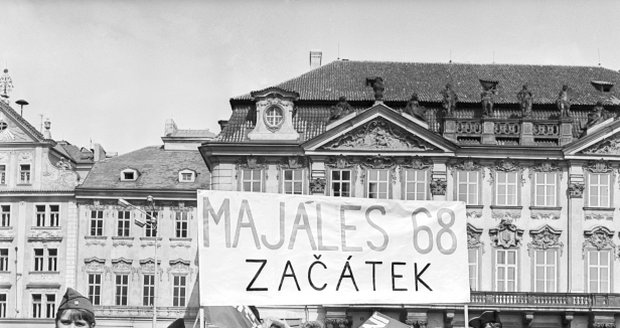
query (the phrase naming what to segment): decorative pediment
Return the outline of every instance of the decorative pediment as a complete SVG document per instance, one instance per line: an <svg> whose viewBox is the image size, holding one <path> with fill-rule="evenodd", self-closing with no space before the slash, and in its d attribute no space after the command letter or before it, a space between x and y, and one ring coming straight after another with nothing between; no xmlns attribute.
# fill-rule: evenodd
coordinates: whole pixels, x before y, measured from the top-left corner
<svg viewBox="0 0 620 328"><path fill-rule="evenodd" d="M246 156L243 158L239 159L236 163L237 169L265 169L267 168L267 164L265 163L264 159L256 156Z"/></svg>
<svg viewBox="0 0 620 328"><path fill-rule="evenodd" d="M532 178L532 174L536 172L536 173L540 172L545 173L557 172L561 172L562 170L556 162L545 161L543 162L537 163L536 165L530 166L529 171L529 177Z"/></svg>
<svg viewBox="0 0 620 328"><path fill-rule="evenodd" d="M124 258L120 258L111 260L113 272L118 273L123 273L127 274L135 272L134 271L134 269L132 265L133 260Z"/></svg>
<svg viewBox="0 0 620 328"><path fill-rule="evenodd" d="M416 157L410 157L403 159L400 165L403 169L404 168L419 170L424 170L432 168L433 164L431 160L427 158L421 157Z"/></svg>
<svg viewBox="0 0 620 328"><path fill-rule="evenodd" d="M96 257L92 257L84 259L85 267L84 265L84 270L85 272L94 273L102 273L106 271L105 263L105 259L101 259Z"/></svg>
<svg viewBox="0 0 620 328"><path fill-rule="evenodd" d="M597 226L590 230L584 231L585 240L583 243L583 248L592 247L598 250L607 249L614 249L615 251L616 246L612 240L615 231L612 231L606 227L602 226Z"/></svg>
<svg viewBox="0 0 620 328"><path fill-rule="evenodd" d="M490 229L489 233L494 247L509 249L510 248L516 248L520 246L522 241L522 238L524 231L523 229L518 229L516 225L509 220L503 219L499 224L497 228Z"/></svg>
<svg viewBox="0 0 620 328"><path fill-rule="evenodd" d="M561 230L557 230L552 227L548 225L546 225L536 230L531 230L529 233L532 240L527 246L530 251L535 250L560 249L564 247L563 243L559 241L562 232Z"/></svg>
<svg viewBox="0 0 620 328"><path fill-rule="evenodd" d="M169 261L169 266L167 270L168 275L189 275L192 273L192 269L190 267L190 261L186 260L178 259L174 260Z"/></svg>
<svg viewBox="0 0 620 328"><path fill-rule="evenodd" d="M297 156L290 156L285 158L284 158L280 161L279 166L282 169L293 169L302 168L307 166L307 161L305 157Z"/></svg>
<svg viewBox="0 0 620 328"><path fill-rule="evenodd" d="M155 262L153 258L149 258L141 260L140 261L140 270L142 273L153 274L155 273ZM159 259L157 262L159 269L160 273L162 271L161 266L161 262Z"/></svg>
<svg viewBox="0 0 620 328"><path fill-rule="evenodd" d="M578 153L589 155L620 155L620 133L617 133L605 139L586 148Z"/></svg>
<svg viewBox="0 0 620 328"><path fill-rule="evenodd" d="M0 143L14 143L33 142L38 141L29 134L26 130L22 123L21 123L16 120L12 119L1 110L0 111Z"/></svg>
<svg viewBox="0 0 620 328"><path fill-rule="evenodd" d="M473 160L470 158L462 160L454 161L453 161L449 163L449 168L450 166L453 170L468 171L478 171L482 169L483 168L478 162Z"/></svg>
<svg viewBox="0 0 620 328"><path fill-rule="evenodd" d="M587 163L587 164L583 166L583 169L592 173L609 173L613 171L613 169L608 161L600 160L598 161L591 161Z"/></svg>
<svg viewBox="0 0 620 328"><path fill-rule="evenodd" d="M483 244L480 240L482 233L483 229L479 229L468 223L467 226L467 242L468 248L480 248L484 245Z"/></svg>
<svg viewBox="0 0 620 328"><path fill-rule="evenodd" d="M518 177L521 181L522 186L525 182L523 178L523 172L524 168L517 162L510 159L504 159L506 160L501 160L497 162L492 166L490 168L490 177L489 182L494 183L497 172L518 172Z"/></svg>
<svg viewBox="0 0 620 328"><path fill-rule="evenodd" d="M329 157L325 163L328 167L332 168L341 169L347 169L354 168L356 164L348 157L342 155L338 155L338 156Z"/></svg>
<svg viewBox="0 0 620 328"><path fill-rule="evenodd" d="M320 148L326 149L339 150L365 150L369 151L386 150L395 150L422 151L437 150L438 148L398 126L382 118L376 118L338 137L324 145Z"/></svg>

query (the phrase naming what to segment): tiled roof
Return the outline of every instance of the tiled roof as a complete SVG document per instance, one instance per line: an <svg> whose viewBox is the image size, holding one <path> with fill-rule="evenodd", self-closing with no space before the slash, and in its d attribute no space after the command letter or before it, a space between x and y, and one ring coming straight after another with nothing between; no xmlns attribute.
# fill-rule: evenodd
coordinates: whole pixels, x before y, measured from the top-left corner
<svg viewBox="0 0 620 328"><path fill-rule="evenodd" d="M151 189L174 190L194 190L200 188L205 189L209 187L210 176L207 168L198 151L182 151L164 150L162 146L150 146L122 155L106 159L96 163L82 185L77 189ZM120 181L120 175L121 171L128 168L136 169L140 174L136 181ZM196 178L194 182L178 182L178 172L185 169L196 171Z"/></svg>
<svg viewBox="0 0 620 328"><path fill-rule="evenodd" d="M333 62L275 86L290 91L298 92L301 100L337 100L341 96L345 96L349 101L364 100L374 100L372 87L366 85L366 79L378 76L383 78L385 86L384 101L407 101L413 92L417 93L421 102L440 102L442 98L440 92L449 81L458 96L460 103L480 103L480 94L482 90L479 79L498 81L495 103L517 103L517 94L525 83L533 94L535 104L554 104L560 90L564 84L569 85L569 94L572 104L593 105L599 98L599 92L592 86L591 81L605 81L615 84L608 95L620 98L620 72L600 67L536 65L432 63L377 62L340 60ZM232 99L252 99L249 93Z"/></svg>
<svg viewBox="0 0 620 328"><path fill-rule="evenodd" d="M54 148L66 156L74 162L78 164L86 164L93 163L94 157L92 152L84 148L80 148L66 141L62 140L57 142L57 144Z"/></svg>
<svg viewBox="0 0 620 328"><path fill-rule="evenodd" d="M186 129L178 129L173 132L166 135L166 137L177 137L206 138L212 138L216 136L216 134L207 129L206 130Z"/></svg>
<svg viewBox="0 0 620 328"><path fill-rule="evenodd" d="M299 98L295 104L294 127L301 135L300 144L324 132L329 119L330 108L337 103L339 96L345 96L352 107L362 110L370 107L375 97L371 87L366 86L366 79L377 76L383 77L385 86L384 99L387 105L395 109L402 109L414 91L418 94L421 104L427 108L426 119L431 131L440 133L438 114L441 109L441 91L447 82L451 83L462 105L457 107L454 114L457 118L468 119L481 116L480 95L482 89L479 79L498 81L494 112L494 118L520 117L516 96L525 83L534 96L533 120L556 120L559 113L554 104L562 85L567 84L572 105L571 114L574 119L573 136L577 138L581 135L590 108L602 97L617 103L620 96L620 73L600 67L516 65L491 64L487 65L473 64L440 64L418 63L336 61L288 81L272 86L299 93ZM246 101L251 99L250 93L231 100L233 111L227 125L213 141L218 142L248 142L247 135L254 127L256 116L254 105ZM609 92L602 94L592 85L591 81L606 81L616 85Z"/></svg>

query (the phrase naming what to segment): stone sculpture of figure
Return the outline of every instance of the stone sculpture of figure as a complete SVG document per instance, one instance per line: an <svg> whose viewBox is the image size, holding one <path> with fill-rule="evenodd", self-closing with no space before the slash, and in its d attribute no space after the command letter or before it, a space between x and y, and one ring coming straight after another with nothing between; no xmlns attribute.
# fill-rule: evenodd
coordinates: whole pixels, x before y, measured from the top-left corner
<svg viewBox="0 0 620 328"><path fill-rule="evenodd" d="M521 91L517 94L517 99L519 100L522 113L522 117L526 118L530 118L532 114L532 112L533 94L527 89L527 85L523 85L523 87Z"/></svg>
<svg viewBox="0 0 620 328"><path fill-rule="evenodd" d="M481 101L483 112L483 117L493 117L493 107L494 103L493 94L493 89L485 89L481 94Z"/></svg>
<svg viewBox="0 0 620 328"><path fill-rule="evenodd" d="M380 77L376 77L373 82L372 85L374 93L375 100L378 101L382 101L383 99L383 95L385 88L383 79Z"/></svg>
<svg viewBox="0 0 620 328"><path fill-rule="evenodd" d="M452 117L454 111L456 107L458 100L457 94L454 92L450 83L447 83L445 87L441 92L442 98L443 96L442 105L443 106L446 116L447 117Z"/></svg>
<svg viewBox="0 0 620 328"><path fill-rule="evenodd" d="M346 97L342 96L341 95L337 104L331 108L330 113L330 121L335 120L336 120L347 115L353 111L353 109L348 103Z"/></svg>
<svg viewBox="0 0 620 328"><path fill-rule="evenodd" d="M403 110L404 112L417 118L423 121L427 121L425 116L426 110L427 109L420 105L419 106L419 102L417 93L413 93L405 108Z"/></svg>
<svg viewBox="0 0 620 328"><path fill-rule="evenodd" d="M611 116L605 112L604 107L602 101L598 100L594 108L592 109L588 115L588 120L586 124L586 128L589 128L606 120Z"/></svg>
<svg viewBox="0 0 620 328"><path fill-rule="evenodd" d="M567 85L563 85L562 90L559 92L558 97L556 100L556 104L557 106L560 111L560 116L563 117L570 117L570 106L571 108L570 100L568 97L568 87Z"/></svg>

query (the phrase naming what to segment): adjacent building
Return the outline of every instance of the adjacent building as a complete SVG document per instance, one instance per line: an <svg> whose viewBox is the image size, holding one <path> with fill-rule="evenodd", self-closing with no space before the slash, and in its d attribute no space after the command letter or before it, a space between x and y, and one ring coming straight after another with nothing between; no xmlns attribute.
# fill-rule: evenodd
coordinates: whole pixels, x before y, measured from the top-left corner
<svg viewBox="0 0 620 328"><path fill-rule="evenodd" d="M202 144L199 149L211 174L211 189L221 190L413 200L459 200L467 203L469 272L472 295L468 316L475 316L488 309L498 310L505 327L616 327L620 305L619 235L620 227L620 186L618 182L620 163L620 122L616 118L620 109L619 72L599 67L405 63L338 60L277 85L230 99L232 114L217 137ZM377 309L414 327L466 327L463 304L424 304L331 306L327 303L308 307L264 308L260 312L291 320L321 318L331 327L356 328Z"/></svg>
<svg viewBox="0 0 620 328"><path fill-rule="evenodd" d="M76 285L78 245L78 215L74 188L81 183L98 157L105 156L105 151L97 145L97 151L77 147L65 141L54 141L51 136L51 123L46 121L42 132L38 130L2 100L0 104L0 327L20 326L49 326L66 287Z"/></svg>
<svg viewBox="0 0 620 328"><path fill-rule="evenodd" d="M189 325L196 316L198 304L197 276L196 207L196 189L210 189L210 175L197 149L200 144L216 136L207 130L180 130L171 119L166 124L163 145L145 147L122 155L97 162L84 182L76 190L78 225L78 237L76 241L76 259L77 275L75 286L87 296L95 306L98 326L121 327L150 327L153 314L153 302L156 302L158 326L166 326L178 318L187 318ZM119 204L120 198L129 203L124 205ZM139 227L135 222L146 222Z"/></svg>

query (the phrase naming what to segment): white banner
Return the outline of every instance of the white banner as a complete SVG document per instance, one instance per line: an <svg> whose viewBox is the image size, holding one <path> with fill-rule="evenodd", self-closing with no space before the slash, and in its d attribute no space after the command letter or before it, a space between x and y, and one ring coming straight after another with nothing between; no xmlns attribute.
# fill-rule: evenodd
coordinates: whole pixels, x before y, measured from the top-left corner
<svg viewBox="0 0 620 328"><path fill-rule="evenodd" d="M435 201L408 201L253 193L198 190L198 222L200 293L201 306L246 304L253 305L361 304L460 303L469 302L468 260L465 205L461 202Z"/></svg>

